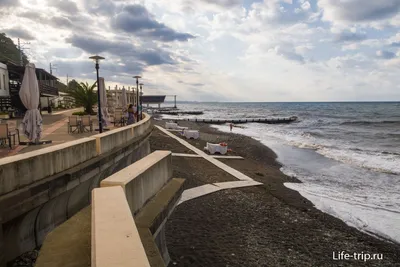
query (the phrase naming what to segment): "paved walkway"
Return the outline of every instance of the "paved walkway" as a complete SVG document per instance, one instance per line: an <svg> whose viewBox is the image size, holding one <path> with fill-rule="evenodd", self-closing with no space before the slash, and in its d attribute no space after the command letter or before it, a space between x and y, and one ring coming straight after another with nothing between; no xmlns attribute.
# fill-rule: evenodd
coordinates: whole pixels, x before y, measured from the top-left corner
<svg viewBox="0 0 400 267"><path fill-rule="evenodd" d="M179 157L188 157L201 158L203 157L197 154L178 153L172 153L172 156ZM238 159L243 160L244 158L240 156L232 156L216 155L212 155L210 156L214 158L227 159Z"/></svg>
<svg viewBox="0 0 400 267"><path fill-rule="evenodd" d="M238 171L223 163L217 160L212 156L209 155L198 149L184 140L173 134L165 129L161 127L156 125L156 127L164 133L173 138L191 150L195 152L198 156L202 157L233 176L241 181L236 181L216 183L208 184L201 186L185 190L182 194L181 200L178 205L186 201L219 191L224 189L228 189L244 187L262 185L262 183L255 181L251 178ZM181 156L183 154L177 154Z"/></svg>
<svg viewBox="0 0 400 267"><path fill-rule="evenodd" d="M67 124L68 120L68 116L71 116L75 112L83 109L80 108L76 109L66 110L50 114L42 114L43 121L43 125L42 134L41 140L50 140L53 142L51 144L41 145L30 145L28 146L18 145L11 150L7 148L0 148L0 158L28 152L47 147L74 140L90 136L98 133L95 131L87 133L82 133L68 134ZM20 135L21 141L28 141L24 135L21 132ZM22 119L17 119L17 126ZM97 119L93 121L96 123Z"/></svg>

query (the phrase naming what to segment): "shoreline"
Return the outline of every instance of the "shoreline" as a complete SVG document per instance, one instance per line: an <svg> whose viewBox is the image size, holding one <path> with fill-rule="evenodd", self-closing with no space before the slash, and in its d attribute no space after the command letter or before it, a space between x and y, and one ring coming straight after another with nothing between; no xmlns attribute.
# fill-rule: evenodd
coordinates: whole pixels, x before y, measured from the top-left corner
<svg viewBox="0 0 400 267"><path fill-rule="evenodd" d="M312 241L300 237L300 240L293 241L296 245L292 246L293 251L311 242L311 246L319 246L327 239L334 239L328 243L331 248L319 248L323 257L316 257L319 266L337 266L332 259L332 252L341 250L358 252L383 253L386 257L384 262L367 262L375 266L396 266L392 264L400 262L400 245L389 240L367 234L349 225L335 217L315 208L313 204L297 191L288 188L283 184L287 182L296 183L302 183L297 178L287 176L280 171L281 165L277 160L275 152L257 140L240 134L221 132L207 124L187 122L180 121L180 125L189 127L200 131L201 135L200 140L185 140L201 150L207 142L226 142L233 151L230 155L240 155L246 159L242 161L237 161L226 159L221 159L222 162L242 172L255 180L264 184L265 193L258 188L234 189L230 192L239 191L247 193L252 192L260 196L264 194L274 198L270 201L278 200L284 209L289 209L298 215L296 220L300 221L306 217L314 222L309 225L296 226L296 223L289 228L295 228L305 236L314 236ZM191 229L181 217L188 218L188 213L178 207L173 214L169 227L174 229L180 225ZM182 246L174 248L176 241L171 240L171 258L190 256L195 259L200 257L191 256ZM203 201L210 201L214 198L220 198L221 193L217 192L188 202L185 207L201 205ZM179 174L184 178L189 171L183 166L177 166ZM316 232L309 226L317 224L317 228L326 228L325 232ZM175 239L176 230L171 230L171 234L167 232L167 239ZM286 232L293 232L289 229L285 229L277 238L284 238ZM165 126L166 119L162 121L153 121L158 125ZM314 259L304 260L297 263L301 265L307 265L306 262ZM241 266L234 262L227 261L230 266ZM357 265L357 261L351 261L349 266ZM279 266L292 266L288 263L279 264ZM197 266L195 260L188 265ZM259 220L263 220L262 216L254 215ZM277 229L282 222L276 222ZM328 232L335 232L338 236L332 235ZM190 238L190 233L186 233L186 238ZM246 266L263 266L249 264ZM175 143L172 148L179 147ZM191 164L196 165L194 159ZM178 261L177 266L182 263ZM189 176L189 180L194 178ZM184 264L179 266L188 266Z"/></svg>

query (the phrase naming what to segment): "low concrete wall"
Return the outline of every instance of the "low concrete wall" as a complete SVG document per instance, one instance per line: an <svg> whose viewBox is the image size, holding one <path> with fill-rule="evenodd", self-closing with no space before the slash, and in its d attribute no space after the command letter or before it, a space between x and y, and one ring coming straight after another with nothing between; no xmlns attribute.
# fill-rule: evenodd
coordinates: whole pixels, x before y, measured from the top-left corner
<svg viewBox="0 0 400 267"><path fill-rule="evenodd" d="M101 182L101 187L114 186L120 186L124 188L129 205L134 216L145 204L153 196L172 178L172 153L169 151L156 151L117 173L109 177Z"/></svg>
<svg viewBox="0 0 400 267"><path fill-rule="evenodd" d="M107 267L111 266L128 267L132 266L143 267L150 267L149 263L137 229L123 190L119 185L114 187L100 188L93 190L92 213L92 242L91 246L92 250L91 257L92 267Z"/></svg>
<svg viewBox="0 0 400 267"><path fill-rule="evenodd" d="M132 127L131 125L119 128L115 130L92 136L96 139L97 148L97 152L99 155L108 152L112 150L116 147L120 146L128 142L135 137L143 135L148 128L151 124L150 116L146 115L144 119L134 125L136 127Z"/></svg>
<svg viewBox="0 0 400 267"><path fill-rule="evenodd" d="M29 250L41 245L47 234L56 227L90 204L91 198L91 192L93 188L99 187L100 181L139 160L150 153L150 147L148 139L152 130L152 124L147 115L147 122L127 126L133 131L136 127L140 127L140 135L133 135L123 143L99 154L96 147L97 138L88 138L36 151L36 157L29 157L25 154L4 159L0 163L0 176L3 181L13 180L17 181L10 188L14 188L13 191L0 195L0 234L0 266ZM13 169L8 166L19 166L23 169L28 170L34 166L41 169L50 168L51 163L58 166L50 172L32 170L26 183L18 176L3 176L5 170ZM118 136L121 132L117 129L106 133L111 137L113 132ZM44 162L39 163L38 158L42 158ZM100 142L107 142L106 139L101 140L100 134ZM14 170L13 175L18 175L18 172ZM70 158L63 162L63 158ZM45 178L43 173L49 174ZM61 151L55 149L62 147ZM52 162L48 157L53 157Z"/></svg>
<svg viewBox="0 0 400 267"><path fill-rule="evenodd" d="M171 151L156 151L135 163L112 175L101 183L103 187L92 190L91 226L88 230L87 215L81 211L78 215L67 221L47 236L37 262L38 267L62 266L79 267L83 265L87 266L88 254L92 267L115 266L140 266L163 267L167 266L170 260L165 238L165 223L179 201L183 190L184 179L172 178L172 172ZM85 251L68 250L68 246L74 246L74 242ZM91 247L87 247L87 238L91 234ZM75 229L82 232L74 234L70 233ZM136 193L138 198L129 196ZM135 218L131 215L136 212ZM129 198L133 203L128 203Z"/></svg>
<svg viewBox="0 0 400 267"><path fill-rule="evenodd" d="M97 156L96 149L96 139L92 138L84 138L78 140L22 154L0 159L0 196L44 178L50 176L68 169Z"/></svg>
<svg viewBox="0 0 400 267"><path fill-rule="evenodd" d="M151 266L168 266L170 259L165 236L165 225L167 220L180 199L183 191L184 179L173 178L145 205L135 217L135 221L142 239L142 241L145 245L146 250ZM160 257L158 257L153 257L154 253L150 252L154 250L151 243L146 241L149 237L149 235L145 233L147 228L151 234L151 237L158 250ZM164 265L160 265L160 258L163 260Z"/></svg>

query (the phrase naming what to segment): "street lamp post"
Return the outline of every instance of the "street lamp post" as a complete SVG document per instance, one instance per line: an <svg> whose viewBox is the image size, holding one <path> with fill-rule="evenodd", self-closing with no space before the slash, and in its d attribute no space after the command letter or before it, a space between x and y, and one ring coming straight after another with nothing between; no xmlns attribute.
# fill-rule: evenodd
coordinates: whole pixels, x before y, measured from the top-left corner
<svg viewBox="0 0 400 267"><path fill-rule="evenodd" d="M139 116L139 78L143 78L142 77L137 75L138 76L134 76L135 80L136 78L136 82L137 88L136 86L137 94L137 106L138 120L137 118L138 122L142 119Z"/></svg>
<svg viewBox="0 0 400 267"><path fill-rule="evenodd" d="M100 90L99 77L99 64L100 60L102 60L106 58L97 55L95 56L89 57L89 59L91 59L95 61L95 65L97 77L97 85L98 103L98 108L99 126L99 132L102 133L103 131L102 119L101 104Z"/></svg>
<svg viewBox="0 0 400 267"><path fill-rule="evenodd" d="M140 104L141 108L140 113L140 118L142 118L143 109L142 104L142 94L143 96L142 88L144 84L142 83L138 84L140 85Z"/></svg>

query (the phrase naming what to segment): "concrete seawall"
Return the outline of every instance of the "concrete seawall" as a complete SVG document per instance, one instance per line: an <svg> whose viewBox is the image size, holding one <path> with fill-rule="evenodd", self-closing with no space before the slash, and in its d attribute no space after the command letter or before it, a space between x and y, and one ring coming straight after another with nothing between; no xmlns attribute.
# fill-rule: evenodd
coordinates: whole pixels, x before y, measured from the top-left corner
<svg viewBox="0 0 400 267"><path fill-rule="evenodd" d="M92 190L91 211L85 208L47 235L42 247L35 266L40 267L61 267L65 266L76 267L86 266L99 267L118 266L163 267L168 266L170 259L165 238L165 226L167 220L179 201L183 191L185 179L172 177L172 153L168 151L156 151L151 154L115 173L103 180L100 187Z"/></svg>
<svg viewBox="0 0 400 267"><path fill-rule="evenodd" d="M99 187L101 180L126 167L149 154L150 150L148 139L152 130L152 124L150 118L147 114L145 119L138 123L91 137L11 157L0 159L0 266L13 259L23 253L41 245L48 232L68 219L91 202L91 192L93 188Z"/></svg>

